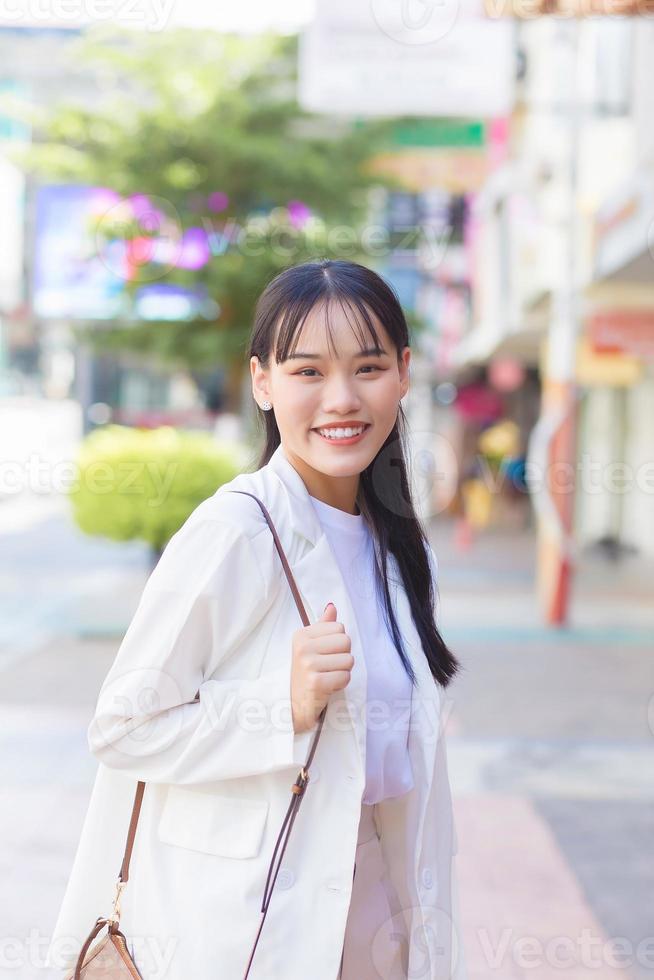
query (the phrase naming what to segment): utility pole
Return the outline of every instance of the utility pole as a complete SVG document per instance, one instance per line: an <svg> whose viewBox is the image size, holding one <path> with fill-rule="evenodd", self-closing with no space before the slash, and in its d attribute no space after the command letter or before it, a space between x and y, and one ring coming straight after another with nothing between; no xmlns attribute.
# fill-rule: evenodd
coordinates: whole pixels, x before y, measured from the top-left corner
<svg viewBox="0 0 654 980"><path fill-rule="evenodd" d="M567 153L565 177L565 207L562 219L566 224L560 265L552 298L546 355L543 359L541 416L530 438L528 477L538 520L537 588L546 623L550 625L564 625L568 618L573 571L573 532L576 485L576 448L578 396L576 378L576 363L580 316L580 293L577 267L579 250L578 177L577 173L580 137L583 113L580 103L579 68L580 18L558 20L562 43L568 53L569 71L563 78L560 91L569 91L569 98L563 94L561 106Z"/></svg>

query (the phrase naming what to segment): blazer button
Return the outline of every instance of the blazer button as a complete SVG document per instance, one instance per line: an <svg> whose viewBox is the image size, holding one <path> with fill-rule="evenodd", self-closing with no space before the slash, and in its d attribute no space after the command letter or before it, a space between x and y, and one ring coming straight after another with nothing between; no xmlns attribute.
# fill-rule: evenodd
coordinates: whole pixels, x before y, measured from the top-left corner
<svg viewBox="0 0 654 980"><path fill-rule="evenodd" d="M431 869L425 866L422 871L422 880L424 887L430 889L433 885L433 877Z"/></svg>
<svg viewBox="0 0 654 980"><path fill-rule="evenodd" d="M283 890L289 889L295 883L295 875L289 868L280 868L276 880L276 886Z"/></svg>

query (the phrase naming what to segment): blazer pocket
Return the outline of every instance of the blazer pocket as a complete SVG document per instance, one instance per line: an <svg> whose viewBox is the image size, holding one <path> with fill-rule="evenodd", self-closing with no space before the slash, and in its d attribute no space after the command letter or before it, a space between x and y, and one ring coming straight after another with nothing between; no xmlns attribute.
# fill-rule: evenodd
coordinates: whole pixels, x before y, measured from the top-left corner
<svg viewBox="0 0 654 980"><path fill-rule="evenodd" d="M238 798L194 791L170 784L158 825L158 837L161 842L192 850L236 859L254 857L259 853L270 802L265 799Z"/></svg>

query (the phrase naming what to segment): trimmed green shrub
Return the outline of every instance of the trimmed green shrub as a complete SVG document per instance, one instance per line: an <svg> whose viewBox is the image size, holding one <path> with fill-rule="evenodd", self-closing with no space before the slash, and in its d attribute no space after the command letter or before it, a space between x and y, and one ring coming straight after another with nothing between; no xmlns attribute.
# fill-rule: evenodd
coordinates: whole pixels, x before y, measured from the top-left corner
<svg viewBox="0 0 654 980"><path fill-rule="evenodd" d="M111 424L94 430L83 440L77 462L77 479L69 490L74 520L83 532L120 541L138 539L146 541L158 554L198 505L241 472L245 457L245 448L235 444L220 444L207 432L180 430L165 425L156 429L142 429Z"/></svg>

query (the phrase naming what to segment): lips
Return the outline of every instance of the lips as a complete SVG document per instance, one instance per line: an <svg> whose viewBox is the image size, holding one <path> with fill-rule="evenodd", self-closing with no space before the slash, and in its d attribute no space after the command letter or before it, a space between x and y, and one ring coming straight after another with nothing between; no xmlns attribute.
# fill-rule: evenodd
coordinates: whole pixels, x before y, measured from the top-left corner
<svg viewBox="0 0 654 980"><path fill-rule="evenodd" d="M360 429L361 427L366 428L370 425L370 422L364 422L359 419L354 419L349 422L329 422L325 425L318 425L311 431L317 432L321 429Z"/></svg>
<svg viewBox="0 0 654 980"><path fill-rule="evenodd" d="M322 427L312 430L325 442L335 447L340 446L349 446L358 443L366 433L368 428L370 428L370 424L364 423L357 425L343 425ZM340 429L354 429L356 434L349 436L330 436L323 434L326 432L334 432Z"/></svg>
<svg viewBox="0 0 654 980"><path fill-rule="evenodd" d="M311 431L329 430L353 428L362 428L367 429L370 425L370 423L360 422L350 422L348 423L334 423L313 428Z"/></svg>

